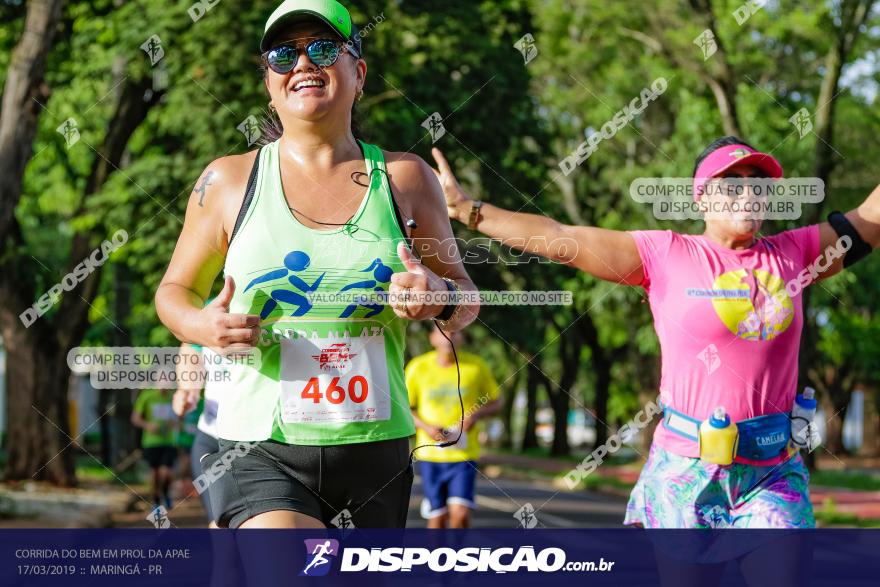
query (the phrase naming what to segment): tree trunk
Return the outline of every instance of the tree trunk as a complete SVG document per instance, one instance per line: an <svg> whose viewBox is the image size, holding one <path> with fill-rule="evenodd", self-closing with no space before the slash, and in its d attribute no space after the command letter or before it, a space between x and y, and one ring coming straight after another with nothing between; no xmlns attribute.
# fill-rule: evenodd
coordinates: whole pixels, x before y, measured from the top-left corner
<svg viewBox="0 0 880 587"><path fill-rule="evenodd" d="M518 372L510 382L506 390L502 390L503 396L503 407L501 413L501 417L503 424L503 432L500 441L501 448L508 449L513 449L513 418L514 408L518 394L521 377Z"/></svg>
<svg viewBox="0 0 880 587"><path fill-rule="evenodd" d="M713 34L716 50L709 60L695 60L692 44L676 48L645 35L629 35L646 44L654 50L659 50L678 66L692 71L701 77L708 85L714 96L725 133L729 135L741 136L741 129L738 118L737 103L737 77L730 65L724 45L718 34L717 20L710 0L691 0L690 4L693 12L701 22L699 26L704 26ZM667 31L673 31L686 24L677 19L674 13L658 6L646 11L654 35L662 40Z"/></svg>
<svg viewBox="0 0 880 587"><path fill-rule="evenodd" d="M99 427L101 448L100 446L101 463L108 467L112 468L115 464L114 436L111 430L111 419L108 417L100 417L112 409L112 397L113 390L106 390L100 389L96 391L98 398L97 407L99 419L98 423Z"/></svg>
<svg viewBox="0 0 880 587"><path fill-rule="evenodd" d="M538 447L538 442L536 432L537 392L541 374L538 368L533 363L537 358L531 358L527 368L526 391L526 418L521 447L523 450Z"/></svg>
<svg viewBox="0 0 880 587"><path fill-rule="evenodd" d="M641 432L641 438L640 449L646 459L650 450L653 439L654 431L662 418L655 416ZM641 388L638 394L639 402L641 406L646 406L650 402L658 402L658 393L655 389Z"/></svg>
<svg viewBox="0 0 880 587"><path fill-rule="evenodd" d="M596 447L605 443L609 435L608 424L608 402L610 398L611 370L612 363L603 356L596 357L594 352L593 366L596 377L595 402L596 434Z"/></svg>
<svg viewBox="0 0 880 587"><path fill-rule="evenodd" d="M849 394L840 393L839 389L837 393L825 394L825 400L822 405L828 415L826 418L826 431L825 436L822 440L825 448L833 455L842 455L848 452L844 446L843 441L843 426L846 415L849 402Z"/></svg>
<svg viewBox="0 0 880 587"><path fill-rule="evenodd" d="M870 11L874 0L848 0L841 4L841 23L836 32L836 37L825 57L825 70L818 98L813 131L818 139L816 143L816 160L814 164L814 175L825 183L826 199L805 209L804 218L805 224L814 224L820 221L830 194L831 176L837 161L834 149L834 118L839 90L839 82L843 67L846 63L855 40ZM799 360L799 388L812 383L807 371L819 364L820 354L816 349L819 337L815 318L810 311L812 297L810 287L803 291L802 305L804 317Z"/></svg>
<svg viewBox="0 0 880 587"><path fill-rule="evenodd" d="M4 338L21 344L21 348L10 348L8 355L13 364L19 357L23 361L17 370L7 369L7 387L17 399L9 404L8 418L19 430L22 442L13 441L11 426L6 478L30 478L35 472L27 467L42 456L42 452L30 450L30 445L24 441L26 436L33 435L32 442L54 448L58 432L34 421L32 407L59 405L58 414L64 414L60 421L51 414L45 414L66 433L69 427L67 420L67 393L69 373L66 363L66 353L81 341L89 326L88 312L97 294L103 267L99 266L75 288L62 296L59 309L50 317L42 317L26 328L16 313L33 304L35 297L33 272L28 270L33 261L27 253L18 223L13 215L8 223L9 232L2 235L2 250L14 250L17 254L7 253L0 268L0 317L2 321ZM148 102L144 98L150 80L120 80L119 100L98 154L94 159L77 215L85 211L88 197L100 191L113 171L118 168L129 138L143 121L149 110L163 96L155 93ZM74 267L92 252L98 239L107 237L100 226L91 232L75 233L64 273L71 273ZM62 462L40 470L41 477L62 485L72 485L74 465L71 451L64 451L56 458ZM12 178L18 186L8 194L16 199L10 203L14 209L21 195L21 175ZM27 349L31 349L29 359L20 355ZM0 208L10 205L9 201L0 200ZM35 372L28 373L30 363ZM0 155L0 168L4 164Z"/></svg>
<svg viewBox="0 0 880 587"><path fill-rule="evenodd" d="M558 348L562 366L559 383L552 382L544 373L540 373L541 380L545 387L554 413L554 433L551 454L555 456L561 456L570 454L570 445L568 439L568 417L571 404L572 393L579 369L579 361L582 345L578 329L572 326L563 326L558 323L554 323L559 333L559 343ZM573 313L572 318L576 322L579 317Z"/></svg>
<svg viewBox="0 0 880 587"><path fill-rule="evenodd" d="M7 435L8 457L5 474L6 479L24 479L47 480L63 486L75 485L74 465L70 446L69 420L67 396L69 370L66 365L66 352L61 352L48 329L9 327L10 312L4 312L2 335L6 344L8 426Z"/></svg>
<svg viewBox="0 0 880 587"><path fill-rule="evenodd" d="M595 323L589 314L583 314L579 320L579 328L582 338L591 350L591 364L596 377L594 416L596 420L596 434L595 447L605 444L609 435L608 410L608 402L610 398L611 372L614 362L614 357L621 349L610 351L602 346Z"/></svg>
<svg viewBox="0 0 880 587"><path fill-rule="evenodd" d="M5 237L10 231L10 224L13 220L15 207L20 199L24 169L33 152L33 143L41 107L39 102L45 102L49 93L43 82L46 61L61 14L62 0L32 0L29 5L22 37L14 50L4 86L0 116L0 178L0 223L0 253L5 250Z"/></svg>
<svg viewBox="0 0 880 587"><path fill-rule="evenodd" d="M568 417L570 406L570 395L561 390L554 393L549 393L550 401L554 416L554 434L550 454L554 456L562 456L570 454L570 447L567 434L568 426Z"/></svg>
<svg viewBox="0 0 880 587"><path fill-rule="evenodd" d="M817 106L813 131L818 139L816 143L815 177L824 181L826 194L830 194L829 183L832 172L837 162L837 154L834 149L834 119L836 108L836 99L839 94L839 80L856 38L869 13L874 0L845 0L841 7L841 23L834 42L825 57L825 71L817 100ZM820 221L827 197L826 199L811 207L805 219L808 225Z"/></svg>
<svg viewBox="0 0 880 587"><path fill-rule="evenodd" d="M880 456L880 413L878 409L876 398L877 390L870 386L866 385L861 385L864 391L863 414L863 441L859 451L860 455L868 457L875 457Z"/></svg>
<svg viewBox="0 0 880 587"><path fill-rule="evenodd" d="M66 393L68 381L65 357L61 356L52 330L37 324L25 329L16 314L33 303L31 280L26 278L18 287L11 287L22 268L20 263L15 271L0 270L7 283L0 283L0 326L6 347L7 432L8 456L5 477L16 479L48 479L67 486L74 483L73 462L65 448L69 441L66 435L69 428ZM13 52L4 86L0 115L0 257L5 257L4 265L9 264L8 250L21 242L21 234L15 219L15 210L21 196L24 170L33 152L33 144L43 103L48 99L49 91L44 82L45 65L61 15L62 0L32 0L29 4L22 35Z"/></svg>
<svg viewBox="0 0 880 587"><path fill-rule="evenodd" d="M100 419L102 434L102 454L107 466L113 467L137 448L137 431L130 423L130 417L133 407L131 390L99 390L101 405L98 416L108 414ZM126 264L114 265L114 321L120 328L131 314L130 273ZM113 332L113 344L121 347L132 346L131 333L128 329L121 330L117 328Z"/></svg>
<svg viewBox="0 0 880 587"><path fill-rule="evenodd" d="M741 128L738 120L736 87L738 82L736 75L731 70L725 49L719 36L716 18L710 0L692 0L691 5L702 13L704 19L715 37L717 52L712 58L712 65L717 70L713 76L704 72L708 69L703 67L703 76L710 88L715 98L723 124L724 132L728 135L741 136Z"/></svg>

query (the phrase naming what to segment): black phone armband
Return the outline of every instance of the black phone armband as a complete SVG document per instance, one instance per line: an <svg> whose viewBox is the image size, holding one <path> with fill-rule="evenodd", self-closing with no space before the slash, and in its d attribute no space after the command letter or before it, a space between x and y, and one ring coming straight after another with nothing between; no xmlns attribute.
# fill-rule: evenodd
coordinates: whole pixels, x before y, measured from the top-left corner
<svg viewBox="0 0 880 587"><path fill-rule="evenodd" d="M844 256L844 268L849 267L865 257L872 251L872 247L864 241L856 229L841 211L834 211L828 215L827 220L840 238L847 237L851 240L851 244Z"/></svg>

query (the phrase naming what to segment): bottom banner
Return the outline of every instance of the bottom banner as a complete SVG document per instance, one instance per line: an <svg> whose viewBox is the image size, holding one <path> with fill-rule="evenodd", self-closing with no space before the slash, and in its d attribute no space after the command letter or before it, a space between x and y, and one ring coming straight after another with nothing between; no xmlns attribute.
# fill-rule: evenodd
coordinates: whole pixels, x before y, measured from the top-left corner
<svg viewBox="0 0 880 587"><path fill-rule="evenodd" d="M880 530L734 530L706 531L613 529L595 530L351 530L221 530L177 529L155 530L0 530L0 585L88 587L131 585L260 586L312 582L316 585L410 585L417 581L427 585L531 585L546 579L555 585L759 585L876 585L880 576Z"/></svg>

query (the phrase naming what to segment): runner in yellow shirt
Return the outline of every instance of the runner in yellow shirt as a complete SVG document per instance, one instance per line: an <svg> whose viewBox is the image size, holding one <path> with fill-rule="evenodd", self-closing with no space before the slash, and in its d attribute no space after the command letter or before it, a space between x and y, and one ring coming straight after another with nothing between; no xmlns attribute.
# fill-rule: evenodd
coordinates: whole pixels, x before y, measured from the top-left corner
<svg viewBox="0 0 880 587"><path fill-rule="evenodd" d="M424 492L431 509L426 513L429 528L467 528L470 522L470 510L474 508L476 466L480 451L476 422L500 410L503 401L498 398L498 386L489 368L482 359L474 354L457 351L461 377L461 388L464 410L463 432L456 444L448 447L427 446L417 451ZM461 412L457 384L458 375L452 345L435 326L430 336L430 341L435 350L415 358L405 367L406 382L413 416L417 429L417 446L430 445L454 440L460 436ZM459 331L449 334L457 349L464 338Z"/></svg>

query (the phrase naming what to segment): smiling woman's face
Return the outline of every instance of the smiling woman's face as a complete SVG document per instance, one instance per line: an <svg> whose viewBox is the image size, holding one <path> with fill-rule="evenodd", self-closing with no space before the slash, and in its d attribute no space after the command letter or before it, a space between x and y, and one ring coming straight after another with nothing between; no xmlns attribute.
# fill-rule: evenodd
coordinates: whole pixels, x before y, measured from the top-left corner
<svg viewBox="0 0 880 587"><path fill-rule="evenodd" d="M712 225L714 232L733 237L755 236L761 228L762 222L761 214L754 211L745 212L745 210L755 210L745 206L746 202L756 202L760 200L747 185L742 186L741 196L734 198L742 211L711 215L707 214L705 220L707 227ZM763 177L761 170L751 165L736 165L728 169L722 176L710 179L706 185L712 184L716 187L700 198L707 207L710 203L715 205L717 210L723 210L734 204L733 200L722 194L724 190L717 187L724 178L742 179Z"/></svg>
<svg viewBox="0 0 880 587"><path fill-rule="evenodd" d="M343 41L325 25L317 21L305 21L292 25L279 35L273 43L273 47L284 44L297 46L299 51L296 66L289 72L281 75L268 68L265 81L273 105L282 119L291 118L314 122L326 116L345 116L349 114L357 92L363 85L367 65L343 47L336 62L327 68L320 68L309 59L304 46L317 39L327 39L342 43Z"/></svg>

